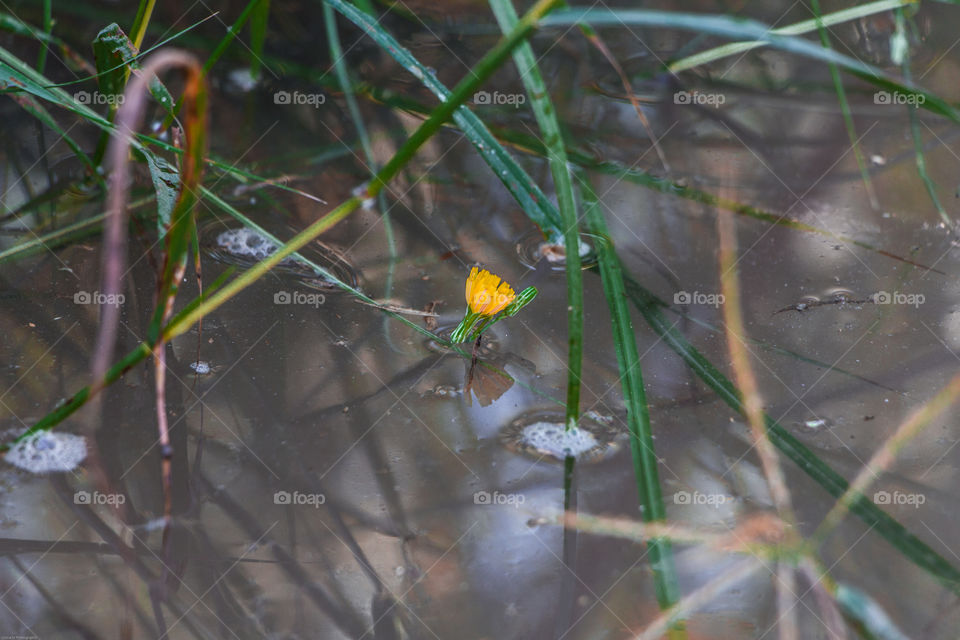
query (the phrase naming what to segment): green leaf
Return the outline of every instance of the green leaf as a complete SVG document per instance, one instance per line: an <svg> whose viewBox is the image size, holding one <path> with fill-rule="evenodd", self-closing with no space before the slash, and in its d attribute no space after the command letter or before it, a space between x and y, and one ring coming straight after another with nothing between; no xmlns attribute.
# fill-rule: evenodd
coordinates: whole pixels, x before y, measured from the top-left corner
<svg viewBox="0 0 960 640"><path fill-rule="evenodd" d="M101 92L110 96L117 96L124 92L128 70L137 70L141 68L137 58L139 51L117 24L113 23L101 30L93 42L93 47L98 75L98 80ZM150 94L168 111L174 103L172 95L155 76L149 83Z"/></svg>
<svg viewBox="0 0 960 640"><path fill-rule="evenodd" d="M158 226L162 236L170 222L172 213L176 204L180 188L180 178L178 169L160 156L150 153L144 154L156 195L157 203Z"/></svg>

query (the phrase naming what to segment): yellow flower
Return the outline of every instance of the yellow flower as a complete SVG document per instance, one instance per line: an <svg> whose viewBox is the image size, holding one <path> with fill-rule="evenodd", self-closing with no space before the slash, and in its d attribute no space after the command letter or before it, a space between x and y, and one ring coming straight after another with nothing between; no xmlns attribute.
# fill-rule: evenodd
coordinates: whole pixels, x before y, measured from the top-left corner
<svg viewBox="0 0 960 640"><path fill-rule="evenodd" d="M488 316L492 316L500 312L515 299L516 295L513 289L499 277L485 270L479 271L475 266L466 282L465 295L469 308L473 313Z"/></svg>

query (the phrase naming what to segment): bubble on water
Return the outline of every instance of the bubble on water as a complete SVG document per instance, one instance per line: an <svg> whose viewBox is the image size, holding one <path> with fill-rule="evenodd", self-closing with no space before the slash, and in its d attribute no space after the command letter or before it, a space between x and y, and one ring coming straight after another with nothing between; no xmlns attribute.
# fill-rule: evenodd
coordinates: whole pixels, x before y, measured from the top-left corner
<svg viewBox="0 0 960 640"><path fill-rule="evenodd" d="M73 470L84 460L87 454L85 439L81 436L57 432L39 432L13 445L5 455L6 462L30 472L40 474L54 472L64 472Z"/></svg>
<svg viewBox="0 0 960 640"><path fill-rule="evenodd" d="M242 67L230 71L227 75L227 89L241 93L246 93L255 89L259 82L259 78L251 73L249 67Z"/></svg>
<svg viewBox="0 0 960 640"><path fill-rule="evenodd" d="M522 433L524 440L527 444L537 450L558 458L563 458L567 456L577 456L598 446L598 441L589 431L575 427L567 430L563 424L544 422L538 422L525 426Z"/></svg>
<svg viewBox="0 0 960 640"><path fill-rule="evenodd" d="M265 259L274 253L278 246L269 239L253 230L245 227L241 227L220 232L215 241L219 247L235 256L248 257L258 261Z"/></svg>
<svg viewBox="0 0 960 640"><path fill-rule="evenodd" d="M212 372L212 368L209 362L203 361L197 361L190 364L189 367L199 375L206 375Z"/></svg>
<svg viewBox="0 0 960 640"><path fill-rule="evenodd" d="M570 456L586 461L596 461L619 449L618 437L626 434L621 429L581 417L579 424L575 427L566 430L563 414L553 412L539 412L522 416L511 422L501 434L501 442L511 449L536 458L561 461Z"/></svg>

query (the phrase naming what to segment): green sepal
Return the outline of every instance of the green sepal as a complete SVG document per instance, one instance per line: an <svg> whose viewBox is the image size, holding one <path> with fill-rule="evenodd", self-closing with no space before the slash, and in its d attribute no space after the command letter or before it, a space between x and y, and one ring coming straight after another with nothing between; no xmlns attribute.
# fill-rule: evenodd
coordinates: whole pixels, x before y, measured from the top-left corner
<svg viewBox="0 0 960 640"><path fill-rule="evenodd" d="M512 302L505 307L498 318L509 317L517 314L521 309L532 301L538 295L538 290L534 287L528 287L518 294Z"/></svg>
<svg viewBox="0 0 960 640"><path fill-rule="evenodd" d="M450 342L454 344L463 343L475 338L475 327L480 319L484 318L483 314L471 312L468 307L465 316L458 326L454 329L450 336Z"/></svg>

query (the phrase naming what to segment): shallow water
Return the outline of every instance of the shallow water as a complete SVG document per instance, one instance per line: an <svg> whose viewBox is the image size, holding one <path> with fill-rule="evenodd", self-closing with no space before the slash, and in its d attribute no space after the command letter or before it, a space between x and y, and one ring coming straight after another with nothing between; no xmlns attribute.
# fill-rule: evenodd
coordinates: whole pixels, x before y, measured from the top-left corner
<svg viewBox="0 0 960 640"><path fill-rule="evenodd" d="M563 507L564 465L509 438L515 420L558 410L566 390L566 284L555 263L529 265L531 224L464 137L445 129L386 193L398 257L391 261L381 212L362 209L321 238L356 274L356 285L373 298L421 311L436 301L440 331L462 317L464 279L473 264L484 264L519 289L534 284L541 294L522 314L496 325L470 390L464 390L469 360L431 345L423 335L340 292L308 286L296 269L278 270L245 290L168 348L167 400L173 433L173 527L166 534L151 366L139 365L104 393L101 416L81 411L59 427L74 434L92 427L110 491L102 492L93 464L51 478L3 468L0 634L43 637L159 636L153 605L159 599L169 637L384 638L624 638L640 632L658 613L645 546L585 533L566 535L549 520ZM804 222L942 272L936 273L837 238L737 217L744 316L766 410L840 473L850 479L900 423L945 385L958 368L960 255L917 176L906 111L874 102L872 90L850 81L848 90L880 208L870 208L826 68L769 50L715 64L713 85L683 75L688 89L723 93L721 106L677 104L665 78L635 79L671 170L661 167L629 103L603 94L622 93L614 73L578 34L541 33L533 40L562 118L577 149ZM340 202L367 178L356 151L344 101L329 91L323 105L275 104L275 90L315 90L274 68L263 86L243 95L229 89L225 77L241 64L227 59L214 85L213 151L262 173L295 175L290 184L330 204L270 188L237 194L234 183L210 172L207 186L284 240ZM746 427L635 314L634 321L669 521L723 533L773 505ZM4 429L22 430L86 383L99 309L75 295L99 290L99 239L93 237L0 266ZM625 270L671 306L667 315L704 355L730 376L720 308L715 208L599 173L593 180ZM586 338L582 408L608 425L618 446L575 470L573 488L579 513L640 518L640 511L606 303L596 271L584 273ZM821 547L821 560L835 578L868 591L900 628L925 638L951 638L960 621L956 597L851 516ZM883 508L951 562L960 547L955 491L960 435L949 411L916 436L874 487L890 498ZM456 14L383 22L451 87L494 41L467 23L492 25L483 3L465 3ZM688 620L691 638L777 638L776 581L768 567L725 590ZM910 52L924 88L956 100L955 10L925 3L917 20L927 31ZM118 354L129 352L147 334L154 289L146 232L132 238ZM629 73L648 72L690 42L686 33L604 30L604 36ZM951 215L956 178L955 129L945 120L920 112L927 166ZM275 24L290 57L325 67L310 48L323 41L320 10L279 7ZM783 463L801 534L812 534L834 500L787 459ZM681 588L687 594L730 569L736 557L688 545L674 547ZM368 80L434 105L411 77L394 69L368 39L349 58ZM419 120L406 112L362 101L380 163ZM529 136L537 127L527 108L489 106L476 109L488 122ZM826 637L817 603L802 577L796 584L801 637ZM856 54L884 65L876 41L848 25L835 33ZM11 118L7 136L29 139L5 155L11 165L43 151ZM548 194L549 170L539 158L515 154ZM514 72L503 70L488 84L506 95L520 91ZM202 206L202 225L238 226L222 213ZM207 250L203 281L212 282L226 266ZM196 282L188 272L179 301L196 296ZM490 369L504 369L516 381L508 385ZM761 78L769 90L738 89ZM793 10L778 25L807 19ZM7 189L7 207L25 194ZM38 173L36 188L55 182Z"/></svg>

